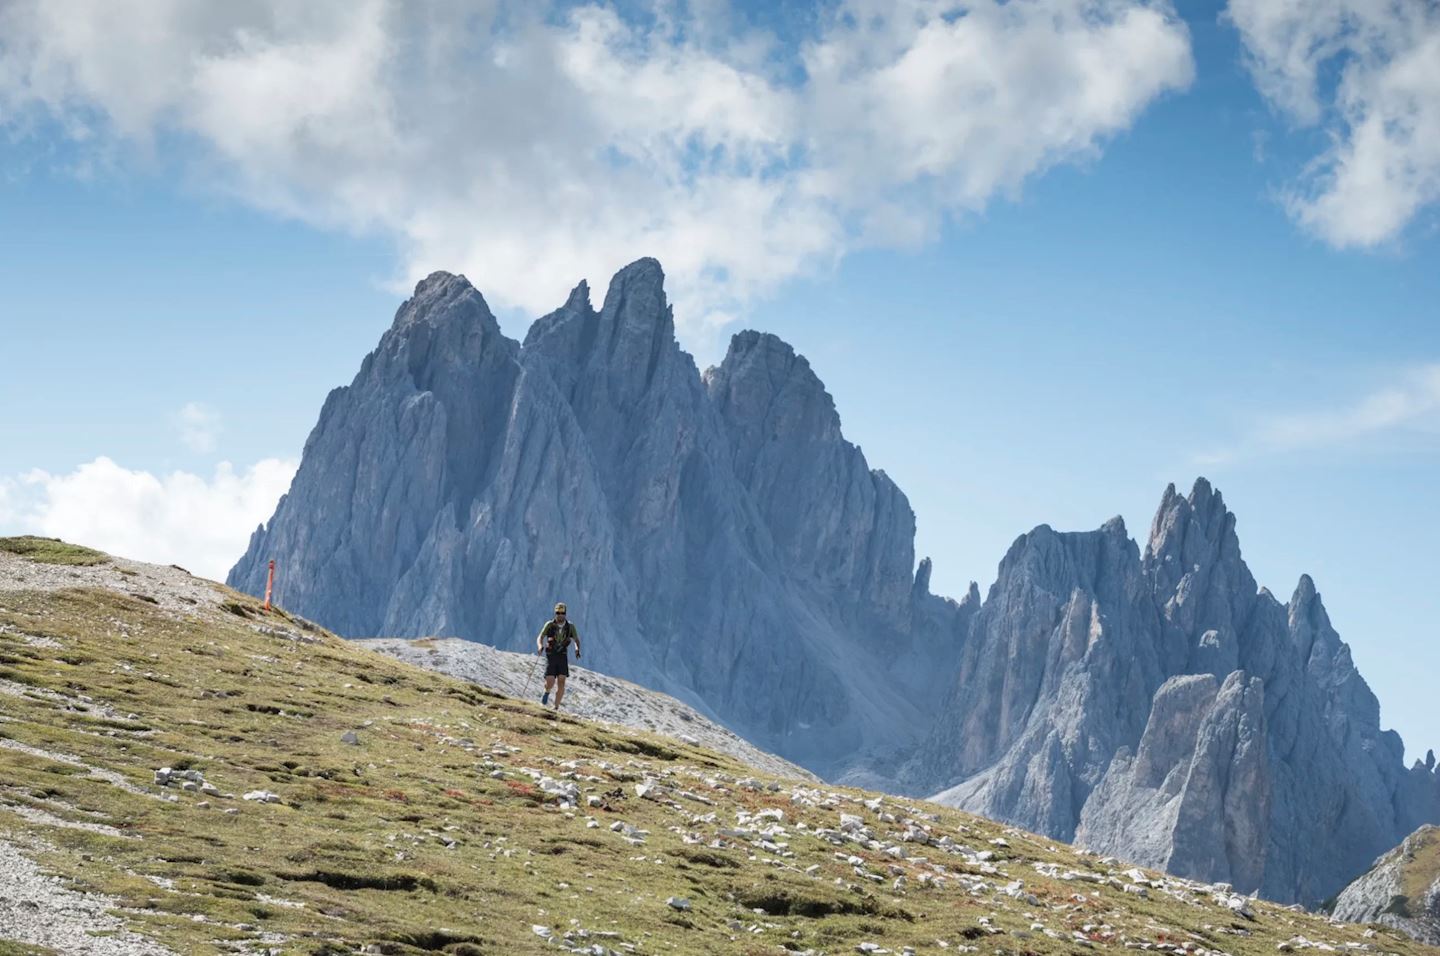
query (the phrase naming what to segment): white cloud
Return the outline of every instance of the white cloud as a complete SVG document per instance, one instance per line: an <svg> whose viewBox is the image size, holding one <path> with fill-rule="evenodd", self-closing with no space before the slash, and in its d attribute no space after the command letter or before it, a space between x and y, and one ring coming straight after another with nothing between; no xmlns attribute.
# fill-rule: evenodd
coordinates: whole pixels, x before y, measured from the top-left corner
<svg viewBox="0 0 1440 956"><path fill-rule="evenodd" d="M1338 407L1302 412L1271 413L1258 416L1251 431L1232 447L1214 450L1193 456L1194 463L1205 466L1220 465L1242 458L1274 453L1321 448L1343 447L1369 437L1404 431L1420 431L1440 434L1440 363L1431 363L1395 372L1392 381Z"/></svg>
<svg viewBox="0 0 1440 956"><path fill-rule="evenodd" d="M174 421L182 443L192 451L203 454L208 454L216 449L222 426L220 413L212 407L201 403L191 402L184 405L174 416Z"/></svg>
<svg viewBox="0 0 1440 956"><path fill-rule="evenodd" d="M1305 227L1336 247L1372 247L1395 239L1422 211L1440 201L1440 5L1421 0L1229 0L1229 16L1239 29L1258 88L1278 109L1302 126L1322 126L1329 134L1329 145L1287 197L1289 212Z"/></svg>
<svg viewBox="0 0 1440 956"><path fill-rule="evenodd" d="M1404 372L1398 376L1396 382L1368 393L1350 405L1325 411L1274 416L1262 423L1257 436L1266 445L1280 449L1288 449L1335 445L1374 434L1403 428L1440 426L1440 362Z"/></svg>
<svg viewBox="0 0 1440 956"><path fill-rule="evenodd" d="M0 7L0 119L19 129L38 118L57 121L93 155L143 156L156 142L196 144L203 159L191 172L253 204L326 227L376 231L399 239L407 280L439 268L463 271L491 298L534 314L556 307L577 277L601 281L627 260L654 253L666 264L681 321L696 330L712 326L788 277L825 267L858 245L919 243L934 235L945 216L970 213L1056 163L1088 159L1164 92L1185 87L1193 76L1188 34L1165 0L846 0L828 8L800 47L786 49L764 32L732 26L740 18L724 4L655 3L652 18L626 19L607 4L403 3L398 0L271 0L202 4L173 0L15 0Z"/></svg>
<svg viewBox="0 0 1440 956"><path fill-rule="evenodd" d="M228 461L219 464L210 478L182 471L159 475L125 468L102 456L62 476L36 470L14 479L0 479L0 525L10 533L30 533L57 537L126 557L158 563L177 563L202 576L221 580L241 555L255 527L268 519L295 473L297 462L266 459L238 472Z"/></svg>

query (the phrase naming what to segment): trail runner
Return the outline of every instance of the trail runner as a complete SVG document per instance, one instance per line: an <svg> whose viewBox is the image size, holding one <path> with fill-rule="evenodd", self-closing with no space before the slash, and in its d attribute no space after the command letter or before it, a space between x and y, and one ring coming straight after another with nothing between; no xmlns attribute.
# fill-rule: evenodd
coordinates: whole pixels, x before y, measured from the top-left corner
<svg viewBox="0 0 1440 956"><path fill-rule="evenodd" d="M544 624L537 638L537 654L543 654L547 657L544 690L541 700L542 706L548 704L552 689L555 695L553 706L558 712L565 692L566 680L569 675L568 658L569 647L573 644L577 662L581 657L581 648L578 632L574 624L567 620L567 606L562 602L555 605L554 618Z"/></svg>

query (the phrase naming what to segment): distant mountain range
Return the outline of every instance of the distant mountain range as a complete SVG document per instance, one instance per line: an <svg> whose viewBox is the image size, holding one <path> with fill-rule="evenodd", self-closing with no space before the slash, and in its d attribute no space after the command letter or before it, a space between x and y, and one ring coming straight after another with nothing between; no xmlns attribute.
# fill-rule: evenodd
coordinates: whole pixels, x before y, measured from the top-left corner
<svg viewBox="0 0 1440 956"><path fill-rule="evenodd" d="M464 278L438 272L421 282L351 383L328 396L291 489L229 576L230 585L259 594L270 557L283 569L287 606L349 637L453 635L512 650L527 647L555 599L571 604L592 666L674 695L753 741L830 779L921 794L1177 873L1288 901L1325 899L1421 823L1440 821L1440 781L1432 761L1405 769L1399 736L1379 729L1379 709L1306 577L1287 604L1259 589L1241 559L1232 514L1203 478L1186 497L1167 488L1143 555L1116 518L1094 533L1058 533L1042 525L1014 543L984 604L975 585L959 602L929 593L930 561L914 562L915 517L903 492L844 438L833 402L806 360L774 335L737 334L722 364L702 374L676 341L659 263L644 258L617 273L597 311L583 282L520 343L505 337L481 295Z"/></svg>

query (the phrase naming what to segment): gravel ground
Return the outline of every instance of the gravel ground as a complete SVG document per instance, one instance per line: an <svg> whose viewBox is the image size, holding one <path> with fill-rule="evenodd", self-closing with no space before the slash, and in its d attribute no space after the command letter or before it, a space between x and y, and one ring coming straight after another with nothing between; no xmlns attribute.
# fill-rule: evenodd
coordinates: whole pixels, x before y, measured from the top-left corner
<svg viewBox="0 0 1440 956"><path fill-rule="evenodd" d="M191 575L179 567L148 564L114 557L104 564L83 567L40 563L0 550L0 595L7 591L54 591L78 587L101 588L154 599L165 610L190 615L196 614L198 610L217 608L223 599L221 591L211 582Z"/></svg>
<svg viewBox="0 0 1440 956"><path fill-rule="evenodd" d="M796 779L817 780L809 771L756 747L672 697L617 678L582 668L572 662L563 711L573 716L656 733L729 754L767 773ZM544 672L538 656L499 650L484 644L454 638L410 640L383 638L355 642L406 662L466 680L511 696L538 700L544 686L538 675Z"/></svg>
<svg viewBox="0 0 1440 956"><path fill-rule="evenodd" d="M59 879L44 875L29 856L49 850L46 845L27 837L24 845L9 834L0 832L0 873L5 873L4 891L0 895L0 938L50 948L59 953L92 956L176 956L173 951L126 930L122 921L108 912L118 905L115 900L95 894L80 893L66 888Z"/></svg>

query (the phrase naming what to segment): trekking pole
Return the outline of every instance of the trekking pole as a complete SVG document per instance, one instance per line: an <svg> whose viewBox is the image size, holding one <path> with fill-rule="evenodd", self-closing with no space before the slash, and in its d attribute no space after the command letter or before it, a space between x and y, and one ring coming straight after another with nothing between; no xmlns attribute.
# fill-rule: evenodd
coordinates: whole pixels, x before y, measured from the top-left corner
<svg viewBox="0 0 1440 956"><path fill-rule="evenodd" d="M540 670L539 663L537 661L537 667L531 671L530 677L526 685L525 699L530 699L533 695L533 689Z"/></svg>

